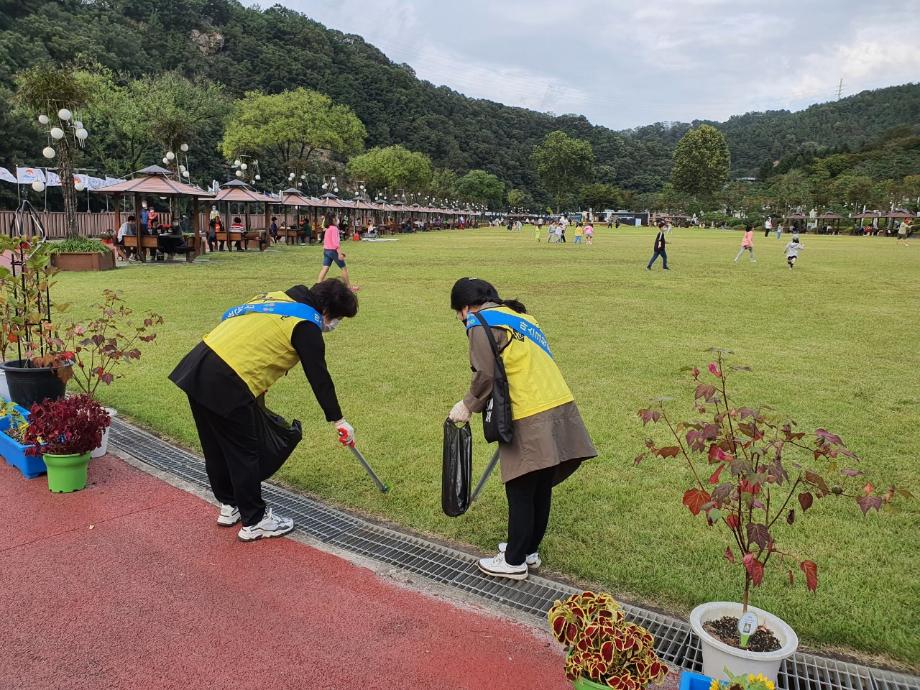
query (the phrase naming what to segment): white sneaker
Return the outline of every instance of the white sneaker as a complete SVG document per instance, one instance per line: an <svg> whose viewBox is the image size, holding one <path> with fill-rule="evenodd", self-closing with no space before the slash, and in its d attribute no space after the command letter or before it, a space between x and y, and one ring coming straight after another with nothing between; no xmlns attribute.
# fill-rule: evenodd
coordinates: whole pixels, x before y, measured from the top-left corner
<svg viewBox="0 0 920 690"><path fill-rule="evenodd" d="M522 580L527 578L528 574L528 567L526 562L518 566L509 565L505 560L504 553L500 552L494 557L490 558L483 558L478 561L478 567L485 574L496 577L501 577L516 580Z"/></svg>
<svg viewBox="0 0 920 690"><path fill-rule="evenodd" d="M220 504L219 514L217 518L217 525L224 527L229 527L234 525L241 520L241 516L237 507L226 504Z"/></svg>
<svg viewBox="0 0 920 690"><path fill-rule="evenodd" d="M274 515L271 508L267 508L263 518L260 522L252 526L243 526L238 533L238 539L242 541L251 541L263 538L268 538L281 536L290 532L294 528L294 523L292 519L282 517Z"/></svg>
<svg viewBox="0 0 920 690"><path fill-rule="evenodd" d="M528 554L525 558L525 562L529 569L536 569L541 568L542 562L537 551L531 554ZM505 541L498 544L498 549L500 553L504 554L508 545Z"/></svg>

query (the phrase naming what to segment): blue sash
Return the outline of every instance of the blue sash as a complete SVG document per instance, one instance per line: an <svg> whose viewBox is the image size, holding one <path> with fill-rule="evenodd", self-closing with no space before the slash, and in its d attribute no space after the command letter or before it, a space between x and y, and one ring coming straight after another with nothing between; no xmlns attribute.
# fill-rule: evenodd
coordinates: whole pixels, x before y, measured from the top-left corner
<svg viewBox="0 0 920 690"><path fill-rule="evenodd" d="M510 328L517 333L528 339L539 347L552 359L553 355L549 347L547 338L539 327L527 320L518 316L494 310L483 310L489 314L485 319L490 327L502 326ZM473 327L482 325L476 313L470 312L467 318L467 330Z"/></svg>
<svg viewBox="0 0 920 690"><path fill-rule="evenodd" d="M299 302L263 302L259 303L249 303L237 306L227 310L222 317L222 321L231 318L251 313L273 314L286 317L293 317L314 322L322 331L323 323L323 317L317 310L310 306Z"/></svg>

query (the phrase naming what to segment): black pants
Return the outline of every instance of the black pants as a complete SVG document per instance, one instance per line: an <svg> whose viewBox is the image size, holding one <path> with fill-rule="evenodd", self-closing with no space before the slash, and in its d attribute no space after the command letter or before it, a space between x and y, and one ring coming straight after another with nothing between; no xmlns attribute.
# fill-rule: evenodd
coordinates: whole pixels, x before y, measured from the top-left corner
<svg viewBox="0 0 920 690"><path fill-rule="evenodd" d="M190 398L190 404L205 458L206 470L214 495L221 503L238 507L240 511L243 525L250 526L257 524L264 517L265 505L261 495L261 482L272 476L284 462L266 457L259 430L259 409L256 403L238 408L234 412L233 418L222 417Z"/></svg>
<svg viewBox="0 0 920 690"><path fill-rule="evenodd" d="M537 551L546 531L549 519L552 497L552 490L557 472L556 466L526 474L504 483L509 507L508 530L508 540L505 555L506 562L511 565L519 565L524 563L526 556Z"/></svg>

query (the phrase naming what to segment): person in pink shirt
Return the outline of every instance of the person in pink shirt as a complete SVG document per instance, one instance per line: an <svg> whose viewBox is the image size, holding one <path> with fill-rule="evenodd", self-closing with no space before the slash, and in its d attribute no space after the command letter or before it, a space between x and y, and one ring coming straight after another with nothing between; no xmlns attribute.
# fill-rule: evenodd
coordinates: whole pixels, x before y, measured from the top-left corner
<svg viewBox="0 0 920 690"><path fill-rule="evenodd" d="M323 243L323 264L317 280L318 284L325 279L331 265L334 263L342 270L342 276L345 282L353 291L358 289L350 284L349 275L345 262L346 254L341 250L340 239L340 232L337 226L335 217L331 214L326 214L324 223L325 229Z"/></svg>
<svg viewBox="0 0 920 690"><path fill-rule="evenodd" d="M745 231L740 249L735 259L737 263L745 251L750 252L750 259L752 262L756 262L756 258L754 257L753 244L753 230L752 226L749 222L745 227Z"/></svg>

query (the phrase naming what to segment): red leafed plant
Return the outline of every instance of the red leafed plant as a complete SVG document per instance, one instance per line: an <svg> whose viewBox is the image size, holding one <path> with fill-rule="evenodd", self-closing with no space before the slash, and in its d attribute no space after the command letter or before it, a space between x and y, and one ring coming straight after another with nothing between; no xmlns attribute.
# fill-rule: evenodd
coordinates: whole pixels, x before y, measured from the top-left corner
<svg viewBox="0 0 920 690"><path fill-rule="evenodd" d="M582 677L618 690L641 690L651 683L661 683L668 672L667 666L659 660L654 651L652 635L642 627L626 621L624 612L610 594L585 592L570 596L564 601L556 601L547 614L553 636L568 649L565 667L567 679L574 681Z"/></svg>
<svg viewBox="0 0 920 690"><path fill-rule="evenodd" d="M708 377L697 368L690 369L694 383L694 410L700 417L691 421L673 421L661 402L637 413L644 423L664 423L674 444L659 446L652 438L646 441L647 450L634 459L637 464L647 457L678 458L686 464L693 478L692 486L684 492L682 502L694 517L702 513L710 527L724 524L731 540L724 550L724 558L744 569L743 609L747 610L751 586L761 585L766 565L772 561L782 564L791 585L797 569L803 572L807 589L815 591L818 584L818 565L780 550L776 540L777 532L800 521L800 514L810 510L815 500L831 496L853 499L864 515L891 502L896 493L909 498L911 493L892 486L880 492L855 466L859 459L838 436L820 427L811 434L797 431L795 421L783 420L764 408L738 407L729 396L725 360L730 351L713 349L718 359L708 365ZM730 366L732 372L751 371L749 366Z"/></svg>
<svg viewBox="0 0 920 690"><path fill-rule="evenodd" d="M99 314L87 322L71 323L64 328L60 338L56 343L60 349L66 349L72 354L73 368L72 379L81 391L94 397L100 383L110 385L119 375L116 369L123 364L141 358L140 343L151 343L156 337L153 327L163 324L163 316L149 311L140 322L133 317L134 312L125 303L118 292L107 289L103 291L103 302L94 306Z"/></svg>
<svg viewBox="0 0 920 690"><path fill-rule="evenodd" d="M48 400L32 405L27 427L23 439L23 444L32 446L25 452L30 455L52 454L57 455L84 454L97 448L101 443L104 430L110 425L110 417L102 406L88 395L84 394L56 400Z"/></svg>

